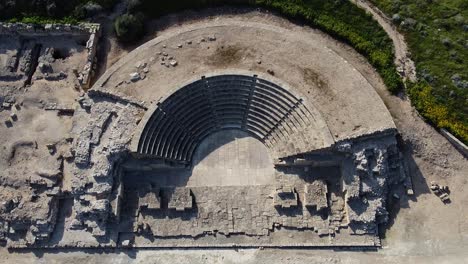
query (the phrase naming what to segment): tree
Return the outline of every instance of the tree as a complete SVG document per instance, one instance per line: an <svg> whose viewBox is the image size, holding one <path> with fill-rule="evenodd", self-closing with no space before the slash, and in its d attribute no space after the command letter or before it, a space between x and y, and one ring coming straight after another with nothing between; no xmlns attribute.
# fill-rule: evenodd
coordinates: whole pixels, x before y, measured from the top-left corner
<svg viewBox="0 0 468 264"><path fill-rule="evenodd" d="M143 35L143 29L144 25L143 20L143 15L141 14L134 15L130 14L125 14L120 16L115 20L114 24L114 28L117 36L120 41L125 42L131 42L136 40Z"/></svg>

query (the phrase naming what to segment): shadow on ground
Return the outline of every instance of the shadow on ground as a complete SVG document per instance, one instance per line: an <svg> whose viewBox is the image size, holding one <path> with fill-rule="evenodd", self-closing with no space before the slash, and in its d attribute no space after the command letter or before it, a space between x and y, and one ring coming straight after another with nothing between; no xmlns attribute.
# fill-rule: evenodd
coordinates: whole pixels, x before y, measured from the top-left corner
<svg viewBox="0 0 468 264"><path fill-rule="evenodd" d="M379 227L379 231L381 239L386 239L386 232L391 229L394 224L399 211L403 208L410 208L410 201L417 202L420 195L431 192L429 186L425 178L414 159L413 155L415 153L413 144L409 140L405 141L400 137L398 137L398 142L399 148L403 155L405 171L411 179L412 186L414 193L413 195L407 195L405 186L400 184L392 188L389 194L387 209L389 213L389 218L387 223ZM393 195L398 194L399 199L396 199Z"/></svg>

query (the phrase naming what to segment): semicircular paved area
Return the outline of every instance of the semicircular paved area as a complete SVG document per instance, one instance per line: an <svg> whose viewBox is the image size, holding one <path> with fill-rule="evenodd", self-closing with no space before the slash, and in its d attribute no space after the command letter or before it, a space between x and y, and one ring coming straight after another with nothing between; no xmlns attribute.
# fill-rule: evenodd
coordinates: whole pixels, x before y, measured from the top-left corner
<svg viewBox="0 0 468 264"><path fill-rule="evenodd" d="M342 56L343 49L318 31L289 25L290 28L238 20L225 19L208 23L196 23L160 32L159 36L139 47L113 65L96 83L92 90L130 99L141 103L148 108L131 139L131 152L181 161L189 161L195 147L207 135L224 127L244 129L269 146L276 158L311 150L327 148L337 141L395 128L393 121L386 107L366 77ZM299 101L298 110L305 111L303 115L295 114L287 117L295 121L284 124L292 133L276 127L284 116ZM223 75L246 75L235 83L236 91L222 86L227 82ZM258 76L255 84L254 103L246 108L254 75ZM209 103L210 97L202 95L208 92L215 97L215 103L225 105L213 108ZM232 92L235 99L231 101L222 96ZM129 81L136 72L142 77L135 81ZM205 88L208 79L216 88ZM217 110L223 113L222 118L216 115ZM173 60L178 62L174 65L167 64ZM190 91L194 92L195 96L190 96ZM265 87L271 92L265 93ZM275 99L273 95L282 99Z"/></svg>

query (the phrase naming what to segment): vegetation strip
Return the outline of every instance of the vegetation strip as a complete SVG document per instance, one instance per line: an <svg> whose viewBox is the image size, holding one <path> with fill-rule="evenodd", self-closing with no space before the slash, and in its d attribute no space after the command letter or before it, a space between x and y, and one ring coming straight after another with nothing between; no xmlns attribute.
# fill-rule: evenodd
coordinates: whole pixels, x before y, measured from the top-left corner
<svg viewBox="0 0 468 264"><path fill-rule="evenodd" d="M468 69L467 65L468 55L468 2L463 0L441 1L426 1L408 0L404 1L382 0L369 0L376 6L390 17L398 30L404 34L417 67L419 81L414 83L407 83L407 92L411 99L414 106L427 121L439 128L447 129L467 145L468 141Z"/></svg>
<svg viewBox="0 0 468 264"><path fill-rule="evenodd" d="M371 2L388 14L403 33L404 32L417 67L420 81L413 83L407 82L407 92L414 106L427 121L439 128L444 128L468 144L468 102L467 98L468 88L468 70L466 66L468 43L467 37L468 23L466 19L468 15L468 2L461 0L447 1L416 1L371 0ZM194 9L225 5L258 6L279 12L289 18L302 21L329 34L335 38L350 45L367 58L381 76L389 90L395 94L402 90L403 84L394 64L394 52L391 40L370 14L348 1L307 0L188 0L168 1L130 0L127 13L116 19L115 26L117 35L121 41L133 41L142 36L145 17L154 18L170 13L186 9ZM15 0L0 5L0 17L22 22L41 24L55 22L74 23L92 14L93 10L111 8L118 0L96 0L48 1L49 4L33 9L35 1Z"/></svg>

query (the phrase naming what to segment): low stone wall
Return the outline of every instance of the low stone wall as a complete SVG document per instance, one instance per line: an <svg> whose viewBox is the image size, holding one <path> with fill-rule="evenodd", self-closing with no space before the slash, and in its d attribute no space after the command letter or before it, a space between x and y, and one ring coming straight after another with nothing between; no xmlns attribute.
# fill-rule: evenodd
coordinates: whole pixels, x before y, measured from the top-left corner
<svg viewBox="0 0 468 264"><path fill-rule="evenodd" d="M468 158L468 147L462 142L446 130L445 129L441 129L440 132L456 149L460 151L465 158Z"/></svg>
<svg viewBox="0 0 468 264"><path fill-rule="evenodd" d="M0 35L26 36L31 37L56 36L62 36L66 35L77 36L89 36L86 46L88 55L83 69L79 74L78 79L80 84L83 89L89 89L91 85L91 79L94 75L94 66L98 42L101 32L101 28L100 24L86 23L82 23L77 25L63 24L51 24L39 25L19 23L0 23Z"/></svg>

